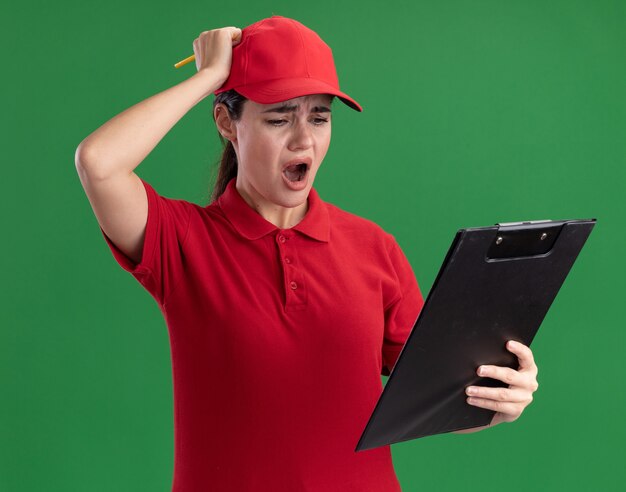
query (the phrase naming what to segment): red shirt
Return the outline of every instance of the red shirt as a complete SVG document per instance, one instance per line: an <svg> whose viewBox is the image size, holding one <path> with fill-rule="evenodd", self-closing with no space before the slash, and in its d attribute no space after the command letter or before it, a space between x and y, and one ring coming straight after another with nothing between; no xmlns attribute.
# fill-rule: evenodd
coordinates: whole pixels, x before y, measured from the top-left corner
<svg viewBox="0 0 626 492"><path fill-rule="evenodd" d="M233 177L220 199L205 207L190 202L161 196L143 179L149 202L148 220L141 263L132 263L100 229L117 262L137 279L156 300L164 316L169 332L173 374L175 449L173 491L251 491L390 492L400 490L389 446L355 452L355 447L382 390L381 374L388 375L424 303L410 264L393 236L376 224L321 200L315 188L310 188L307 213L299 224L283 230L262 218L239 194Z"/></svg>

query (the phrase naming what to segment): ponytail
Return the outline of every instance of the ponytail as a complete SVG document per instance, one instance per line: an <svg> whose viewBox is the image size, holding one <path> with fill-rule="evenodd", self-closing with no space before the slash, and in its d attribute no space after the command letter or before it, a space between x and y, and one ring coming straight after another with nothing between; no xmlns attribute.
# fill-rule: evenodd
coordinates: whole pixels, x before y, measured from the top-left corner
<svg viewBox="0 0 626 492"><path fill-rule="evenodd" d="M237 158L232 142L225 139L220 134L220 138L224 147L222 154L217 176L211 196L211 203L218 199L225 190L227 185L231 179L237 176L238 165ZM225 146L224 144L224 140L226 140Z"/></svg>
<svg viewBox="0 0 626 492"><path fill-rule="evenodd" d="M222 195L231 179L237 176L238 164L236 153L233 145L231 141L225 138L218 132L223 149L215 182L211 195L210 203L212 203ZM241 117L244 103L247 99L238 93L234 89L215 95L213 106L213 110L220 103L224 104L227 108L230 118L234 121L238 121Z"/></svg>

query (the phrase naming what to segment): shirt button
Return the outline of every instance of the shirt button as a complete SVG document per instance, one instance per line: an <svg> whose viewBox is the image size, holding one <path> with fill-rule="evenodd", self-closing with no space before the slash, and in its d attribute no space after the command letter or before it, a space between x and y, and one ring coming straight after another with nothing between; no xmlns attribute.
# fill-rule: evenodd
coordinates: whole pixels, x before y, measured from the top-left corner
<svg viewBox="0 0 626 492"><path fill-rule="evenodd" d="M285 261L288 265L289 264L291 263L291 259L289 257L285 257Z"/></svg>
<svg viewBox="0 0 626 492"><path fill-rule="evenodd" d="M284 243L286 239L285 238L283 235L279 235L279 241L282 243Z"/></svg>
<svg viewBox="0 0 626 492"><path fill-rule="evenodd" d="M290 284L291 289L295 290L296 288L297 290L297 283L294 281L293 280Z"/></svg>

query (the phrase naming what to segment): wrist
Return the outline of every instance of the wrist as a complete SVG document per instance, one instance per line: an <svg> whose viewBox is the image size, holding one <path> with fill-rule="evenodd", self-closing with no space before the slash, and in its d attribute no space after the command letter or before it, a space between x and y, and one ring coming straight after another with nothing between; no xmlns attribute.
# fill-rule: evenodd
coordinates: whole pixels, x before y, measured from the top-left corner
<svg viewBox="0 0 626 492"><path fill-rule="evenodd" d="M226 79L221 76L211 69L207 68L203 68L195 73L193 77L203 81L202 82L206 88L206 96L216 91L222 86Z"/></svg>

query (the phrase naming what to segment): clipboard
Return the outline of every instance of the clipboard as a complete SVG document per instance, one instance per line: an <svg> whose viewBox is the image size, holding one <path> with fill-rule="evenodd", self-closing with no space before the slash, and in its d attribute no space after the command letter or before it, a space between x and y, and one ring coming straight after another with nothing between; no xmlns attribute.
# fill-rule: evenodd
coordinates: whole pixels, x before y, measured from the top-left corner
<svg viewBox="0 0 626 492"><path fill-rule="evenodd" d="M494 387L507 387L502 381L476 375L476 368L483 364L505 366L518 369L517 357L506 349L505 344L510 338L529 346L595 224L596 219L555 221L547 220L496 224L488 227L459 229L456 234L437 276L355 449L359 451L436 434L490 424L495 411L468 405L464 388L470 385Z"/></svg>

